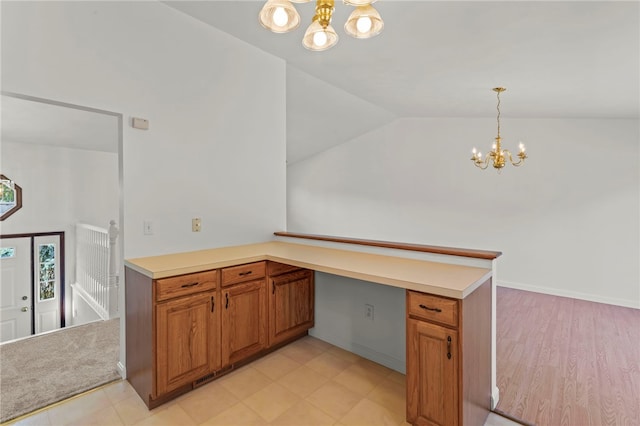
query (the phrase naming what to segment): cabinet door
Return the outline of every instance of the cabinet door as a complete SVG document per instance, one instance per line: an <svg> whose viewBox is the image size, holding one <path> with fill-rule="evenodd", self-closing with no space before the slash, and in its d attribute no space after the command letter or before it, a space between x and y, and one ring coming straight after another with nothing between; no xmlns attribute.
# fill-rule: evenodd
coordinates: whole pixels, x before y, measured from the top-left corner
<svg viewBox="0 0 640 426"><path fill-rule="evenodd" d="M269 344L272 345L300 334L314 325L314 292L313 271L307 270L300 270L270 278L269 311Z"/></svg>
<svg viewBox="0 0 640 426"><path fill-rule="evenodd" d="M174 299L156 305L156 395L162 395L220 368L219 334L220 330L219 309L215 292L208 292Z"/></svg>
<svg viewBox="0 0 640 426"><path fill-rule="evenodd" d="M459 363L458 350L458 332L444 327L427 322L408 318L407 323L407 421L413 425L446 426L453 426L458 425L459 395L458 372Z"/></svg>
<svg viewBox="0 0 640 426"><path fill-rule="evenodd" d="M235 363L261 351L267 347L267 302L266 281L262 279L229 287L223 290L222 295L222 335L221 349L223 366Z"/></svg>

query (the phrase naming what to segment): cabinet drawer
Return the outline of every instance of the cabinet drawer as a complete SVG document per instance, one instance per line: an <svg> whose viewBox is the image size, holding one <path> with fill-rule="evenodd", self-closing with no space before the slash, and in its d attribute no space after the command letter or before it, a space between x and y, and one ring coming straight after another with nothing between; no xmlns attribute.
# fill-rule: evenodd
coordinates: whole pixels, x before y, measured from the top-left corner
<svg viewBox="0 0 640 426"><path fill-rule="evenodd" d="M217 288L218 278L218 274L217 270L208 271L155 280L156 301L160 301L191 294L207 290L211 290Z"/></svg>
<svg viewBox="0 0 640 426"><path fill-rule="evenodd" d="M238 283L261 278L265 276L266 268L265 261L252 263L222 269L222 287L224 287Z"/></svg>
<svg viewBox="0 0 640 426"><path fill-rule="evenodd" d="M274 276L289 272L294 271L300 268L296 266L285 264L277 262L269 261L267 264L267 275Z"/></svg>
<svg viewBox="0 0 640 426"><path fill-rule="evenodd" d="M408 315L412 317L440 323L456 327L458 326L458 300L411 291L407 291L407 307Z"/></svg>

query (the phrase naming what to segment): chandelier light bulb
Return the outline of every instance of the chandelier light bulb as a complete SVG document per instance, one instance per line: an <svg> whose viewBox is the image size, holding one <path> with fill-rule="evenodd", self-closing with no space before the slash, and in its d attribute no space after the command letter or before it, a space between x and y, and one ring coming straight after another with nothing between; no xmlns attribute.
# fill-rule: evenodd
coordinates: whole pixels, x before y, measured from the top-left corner
<svg viewBox="0 0 640 426"><path fill-rule="evenodd" d="M384 24L378 11L369 4L356 7L347 20L344 27L346 33L355 38L361 39L374 37L379 34L383 30Z"/></svg>
<svg viewBox="0 0 640 426"><path fill-rule="evenodd" d="M521 142L520 141L519 148L521 152L524 152L525 150L525 145Z"/></svg>
<svg viewBox="0 0 640 426"><path fill-rule="evenodd" d="M320 47L324 46L327 42L327 36L325 32L323 31L318 31L320 32L316 32L313 36L313 42L316 46Z"/></svg>
<svg viewBox="0 0 640 426"><path fill-rule="evenodd" d="M281 27L282 27L286 26L289 20L288 15L284 9L283 7L277 7L274 12L273 17L273 21L276 26Z"/></svg>
<svg viewBox="0 0 640 426"><path fill-rule="evenodd" d="M300 16L289 0L268 0L264 5L259 14L259 21L262 26L271 31L278 34L290 32L299 26L300 22Z"/></svg>
<svg viewBox="0 0 640 426"><path fill-rule="evenodd" d="M371 28L372 27L372 23L371 19L367 16L363 16L358 19L356 25L359 32L364 33L368 32Z"/></svg>

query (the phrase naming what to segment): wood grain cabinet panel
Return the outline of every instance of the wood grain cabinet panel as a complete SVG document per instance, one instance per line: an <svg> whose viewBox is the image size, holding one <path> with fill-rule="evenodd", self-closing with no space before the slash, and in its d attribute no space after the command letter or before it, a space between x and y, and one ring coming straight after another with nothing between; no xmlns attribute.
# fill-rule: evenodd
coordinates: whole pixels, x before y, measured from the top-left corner
<svg viewBox="0 0 640 426"><path fill-rule="evenodd" d="M458 411L459 399L458 382L459 360L457 347L458 343L458 336L457 331L424 321L409 319L407 334L408 344L407 363L407 388L411 390L407 392L407 401L408 421L414 425L445 426L458 425Z"/></svg>
<svg viewBox="0 0 640 426"><path fill-rule="evenodd" d="M161 395L176 389L220 368L220 358L219 341L220 325L219 314L216 309L215 302L216 295L212 292L205 292L199 294L173 299L156 306L156 354L157 358L156 375L157 395Z"/></svg>
<svg viewBox="0 0 640 426"><path fill-rule="evenodd" d="M222 269L222 280L221 278L222 287L225 287L239 283L253 280L265 277L266 268L265 261L251 263L230 267Z"/></svg>
<svg viewBox="0 0 640 426"><path fill-rule="evenodd" d="M267 295L265 278L225 288L222 292L222 334L221 343L223 367L240 361L260 352L267 347Z"/></svg>
<svg viewBox="0 0 640 426"><path fill-rule="evenodd" d="M269 345L274 345L287 340L306 331L314 325L314 276L313 271L303 269L269 278L270 285L269 302ZM285 267L278 270L286 270Z"/></svg>

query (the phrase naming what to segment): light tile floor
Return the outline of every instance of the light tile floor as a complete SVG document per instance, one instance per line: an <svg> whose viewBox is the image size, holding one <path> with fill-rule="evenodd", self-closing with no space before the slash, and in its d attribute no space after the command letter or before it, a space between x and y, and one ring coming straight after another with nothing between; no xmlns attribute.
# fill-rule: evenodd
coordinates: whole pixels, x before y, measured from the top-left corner
<svg viewBox="0 0 640 426"><path fill-rule="evenodd" d="M221 378L194 390L153 410L147 408L127 381L118 381L46 408L17 420L14 425L56 426L61 425L192 425L244 426L259 425L306 426L327 425L346 426L405 425L405 376L392 370L317 339L307 336ZM492 413L484 426L507 426L516 424Z"/></svg>

